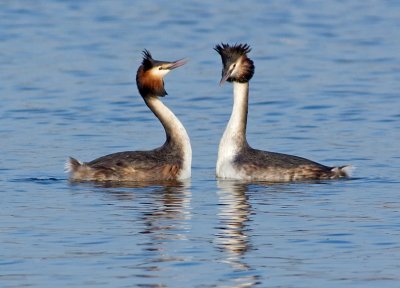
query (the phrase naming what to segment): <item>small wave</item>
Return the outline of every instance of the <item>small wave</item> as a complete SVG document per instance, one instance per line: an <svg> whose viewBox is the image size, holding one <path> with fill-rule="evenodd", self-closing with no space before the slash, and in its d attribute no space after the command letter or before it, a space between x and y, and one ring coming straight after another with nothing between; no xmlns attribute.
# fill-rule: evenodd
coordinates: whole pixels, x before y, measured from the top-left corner
<svg viewBox="0 0 400 288"><path fill-rule="evenodd" d="M64 181L68 180L65 178L47 177L30 177L26 178L20 178L12 180L12 182L28 182L42 184L51 184L57 182Z"/></svg>

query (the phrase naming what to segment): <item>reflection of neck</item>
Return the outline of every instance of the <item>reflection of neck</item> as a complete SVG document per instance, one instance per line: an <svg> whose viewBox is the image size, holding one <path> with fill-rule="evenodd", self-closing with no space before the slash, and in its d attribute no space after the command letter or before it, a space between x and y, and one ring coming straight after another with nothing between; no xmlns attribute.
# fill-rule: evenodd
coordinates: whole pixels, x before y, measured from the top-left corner
<svg viewBox="0 0 400 288"><path fill-rule="evenodd" d="M221 247L227 252L227 261L236 268L249 268L246 264L241 261L242 258L250 248L250 235L248 233L248 226L249 216L251 213L251 208L246 193L248 189L247 184L233 181L219 181L217 182L219 190L217 191L218 199L220 204L219 207L218 216L221 223L222 230L220 240Z"/></svg>
<svg viewBox="0 0 400 288"><path fill-rule="evenodd" d="M186 168L189 172L189 178L190 176L190 172L192 153L189 137L183 125L171 110L166 106L163 103L157 96L147 96L143 97L146 104L159 120L163 126L165 130L166 134L166 145L170 145L178 148L183 155Z"/></svg>
<svg viewBox="0 0 400 288"><path fill-rule="evenodd" d="M248 109L248 103L249 83L247 82L245 83L233 82L233 96L234 100L233 107L230 119L228 123L223 136L221 140L221 145L223 141L230 142L230 145L233 145L239 148L247 145L246 134L247 119Z"/></svg>

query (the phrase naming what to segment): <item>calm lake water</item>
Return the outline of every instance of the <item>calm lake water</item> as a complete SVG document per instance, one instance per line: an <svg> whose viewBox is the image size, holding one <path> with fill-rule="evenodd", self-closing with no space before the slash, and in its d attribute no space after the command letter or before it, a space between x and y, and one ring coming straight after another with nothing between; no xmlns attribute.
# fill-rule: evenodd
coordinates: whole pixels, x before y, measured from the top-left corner
<svg viewBox="0 0 400 288"><path fill-rule="evenodd" d="M179 3L174 1L22 1L0 1L0 152L0 287L400 287L400 281L400 55L400 1L204 1ZM189 132L193 148L193 168L191 181L161 185L111 186L91 184L70 184L63 170L68 155L87 161L117 151L151 149L163 144L164 133L160 124L148 110L136 89L135 76L144 48L150 50L156 59L171 60L188 57L190 63L166 76L167 97L163 100L179 117ZM256 73L251 83L248 135L249 143L256 148L298 155L329 165L352 163L357 167L353 180L282 184L244 183L216 180L214 175L218 143L231 112L232 88L230 84L220 87L221 59L212 48L219 42L248 43L253 49L249 56L255 61Z"/></svg>

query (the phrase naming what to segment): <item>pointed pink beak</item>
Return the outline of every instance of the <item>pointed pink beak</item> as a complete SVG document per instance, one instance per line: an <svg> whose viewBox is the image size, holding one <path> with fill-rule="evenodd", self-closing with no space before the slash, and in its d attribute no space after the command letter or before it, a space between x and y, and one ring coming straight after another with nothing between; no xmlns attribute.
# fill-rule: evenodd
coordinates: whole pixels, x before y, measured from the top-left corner
<svg viewBox="0 0 400 288"><path fill-rule="evenodd" d="M181 66L182 66L188 62L188 59L186 58L185 58L172 62L170 62L170 64L167 68L168 70L172 70Z"/></svg>

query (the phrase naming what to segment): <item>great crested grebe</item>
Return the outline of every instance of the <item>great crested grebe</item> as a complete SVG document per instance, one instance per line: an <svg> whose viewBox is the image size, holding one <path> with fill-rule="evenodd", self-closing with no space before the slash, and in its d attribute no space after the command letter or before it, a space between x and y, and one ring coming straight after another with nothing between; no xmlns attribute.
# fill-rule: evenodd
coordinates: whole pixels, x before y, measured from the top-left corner
<svg viewBox="0 0 400 288"><path fill-rule="evenodd" d="M172 180L181 180L190 178L191 174L191 170L192 152L189 137L183 125L169 108L168 109L158 97L168 95L164 88L164 84L163 77L172 70L185 64L186 60L182 59L174 62L170 62L154 60L149 51L143 50L143 60L137 72L136 79L138 89L146 104L160 121L164 128L166 133L166 142L160 147L153 150L145 151L129 151L116 153L104 156L87 163L83 163L71 157L66 165L70 175L70 180L75 181L149 181Z"/></svg>
<svg viewBox="0 0 400 288"><path fill-rule="evenodd" d="M248 107L249 82L254 73L254 65L252 60L246 56L251 50L250 46L246 44L237 44L232 46L220 43L222 45L216 45L214 49L221 55L223 67L222 71L221 86L225 81L233 82L233 108L231 116L224 133L220 141L216 169L216 174L218 178L276 182L282 182L323 179L332 179L345 177L349 177L352 166L328 167L318 163L300 157L278 153L258 150L250 147L246 139L246 131Z"/></svg>

